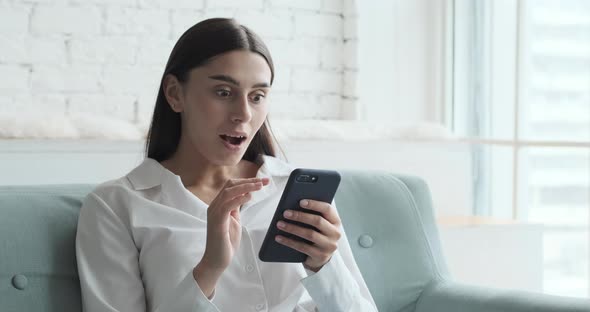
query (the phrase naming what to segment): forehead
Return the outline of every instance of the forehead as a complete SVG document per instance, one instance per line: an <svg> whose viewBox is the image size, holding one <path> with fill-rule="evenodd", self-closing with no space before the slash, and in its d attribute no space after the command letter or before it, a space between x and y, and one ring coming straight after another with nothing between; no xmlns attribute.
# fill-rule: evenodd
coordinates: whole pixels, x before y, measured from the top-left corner
<svg viewBox="0 0 590 312"><path fill-rule="evenodd" d="M212 75L225 75L230 76L238 81L247 85L261 83L265 82L270 84L271 76L271 69L264 57L257 53L245 50L238 50L224 53L211 58L207 63L194 69L190 74L197 79L206 79Z"/></svg>

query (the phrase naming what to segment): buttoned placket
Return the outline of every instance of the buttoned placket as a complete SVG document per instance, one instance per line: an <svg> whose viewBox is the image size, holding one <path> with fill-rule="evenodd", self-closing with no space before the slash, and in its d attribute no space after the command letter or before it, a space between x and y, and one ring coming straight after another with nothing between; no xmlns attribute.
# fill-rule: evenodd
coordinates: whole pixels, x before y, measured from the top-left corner
<svg viewBox="0 0 590 312"><path fill-rule="evenodd" d="M266 311L267 309L268 301L266 295L261 274L256 260L256 255L253 244L250 235L246 226L242 226L242 239L241 243L244 244L245 250L244 260L245 260L244 270L247 277L251 280L255 280L258 287L257 295L256 298L252 298L254 302L258 302L252 307L254 311Z"/></svg>
<svg viewBox="0 0 590 312"><path fill-rule="evenodd" d="M256 260L257 258L257 254L254 248L254 245L248 230L247 226L242 223L242 241L241 243L248 247L245 251L245 261L244 270L246 275L252 280L256 280L258 285L261 296L257 298L258 302L252 307L255 312L267 311L268 307L268 302L264 288L262 277ZM252 206L269 196L275 191L276 187L275 183L271 175L267 171L266 167L262 165L256 176L257 178L268 177L269 179L269 184L265 186L259 191L252 193L252 197L250 201L243 206L241 213L243 213Z"/></svg>

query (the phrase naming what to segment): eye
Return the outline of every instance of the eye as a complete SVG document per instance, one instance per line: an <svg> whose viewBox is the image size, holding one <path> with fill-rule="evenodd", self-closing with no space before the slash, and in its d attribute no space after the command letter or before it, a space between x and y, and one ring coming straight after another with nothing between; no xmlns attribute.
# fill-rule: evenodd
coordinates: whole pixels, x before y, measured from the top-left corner
<svg viewBox="0 0 590 312"><path fill-rule="evenodd" d="M256 93L258 94L254 94L251 98L251 99L254 103L258 103L262 102L265 97L265 95L260 93Z"/></svg>
<svg viewBox="0 0 590 312"><path fill-rule="evenodd" d="M221 89L216 91L216 94L221 97L227 97L231 96L231 92L229 90L223 89Z"/></svg>

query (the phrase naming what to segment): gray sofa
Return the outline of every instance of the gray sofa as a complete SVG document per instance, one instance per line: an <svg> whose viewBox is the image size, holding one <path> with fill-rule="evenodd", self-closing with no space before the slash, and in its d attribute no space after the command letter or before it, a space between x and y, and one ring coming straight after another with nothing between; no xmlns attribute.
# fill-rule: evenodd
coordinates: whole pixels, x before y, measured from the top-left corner
<svg viewBox="0 0 590 312"><path fill-rule="evenodd" d="M459 311L486 312L490 311L525 312L543 312L554 311L573 312L590 311L590 301L586 300L552 296L502 289L491 289L460 284L453 281L448 272L442 254L428 187L423 181L415 177L401 176L383 172L355 171L342 171L342 183L335 199L356 259L380 311L452 312ZM74 249L77 218L82 199L95 185L50 185L44 186L0 186L0 311L7 312L59 311L64 312L82 310Z"/></svg>

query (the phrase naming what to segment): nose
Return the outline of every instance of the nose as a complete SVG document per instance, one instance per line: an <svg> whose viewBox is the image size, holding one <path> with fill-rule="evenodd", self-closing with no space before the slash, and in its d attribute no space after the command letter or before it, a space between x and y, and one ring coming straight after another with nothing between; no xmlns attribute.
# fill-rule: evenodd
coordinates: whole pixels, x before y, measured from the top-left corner
<svg viewBox="0 0 590 312"><path fill-rule="evenodd" d="M231 114L231 118L232 122L237 123L241 123L248 122L252 117L252 113L249 104L248 95L242 95L244 96L237 97L235 101L234 105L232 105L233 108Z"/></svg>

